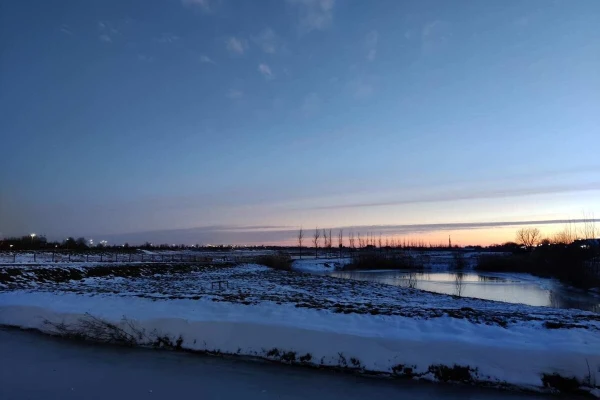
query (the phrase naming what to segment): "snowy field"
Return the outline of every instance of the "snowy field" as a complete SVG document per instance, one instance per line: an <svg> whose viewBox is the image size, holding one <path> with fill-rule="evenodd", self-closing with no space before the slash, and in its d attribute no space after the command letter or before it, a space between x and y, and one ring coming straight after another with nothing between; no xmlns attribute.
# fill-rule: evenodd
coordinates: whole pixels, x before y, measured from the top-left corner
<svg viewBox="0 0 600 400"><path fill-rule="evenodd" d="M25 251L14 252L6 251L0 252L0 265L46 265L71 263L75 264L134 263L167 262L201 262L205 261L216 262L224 262L243 261L244 259L266 254L272 254L273 250L241 249L224 251L168 250L102 251L68 251L60 250L55 252L51 251Z"/></svg>
<svg viewBox="0 0 600 400"><path fill-rule="evenodd" d="M259 265L148 265L129 266L82 266L20 267L17 271L0 268L0 324L70 335L81 334L80 329L94 327L96 335L116 327L138 344L166 346L196 351L254 356L290 363L339 368L420 379L464 382L544 390L559 387L586 387L595 393L600 382L600 315L582 311L535 307L448 296L371 282L355 281L298 272L275 271ZM334 259L296 262L296 269L335 268Z"/></svg>

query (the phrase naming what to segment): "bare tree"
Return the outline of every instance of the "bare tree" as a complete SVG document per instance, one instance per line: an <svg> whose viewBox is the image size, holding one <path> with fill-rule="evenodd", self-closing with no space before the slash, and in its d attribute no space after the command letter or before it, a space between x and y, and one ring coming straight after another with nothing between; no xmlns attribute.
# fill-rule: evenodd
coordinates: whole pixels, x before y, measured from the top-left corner
<svg viewBox="0 0 600 400"><path fill-rule="evenodd" d="M596 239L597 232L596 229L594 216L593 214L587 215L585 212L583 215L583 228L581 229L582 233L582 235L581 235L583 239Z"/></svg>
<svg viewBox="0 0 600 400"><path fill-rule="evenodd" d="M329 229L329 235L328 244L328 248L331 249L332 247L332 229Z"/></svg>
<svg viewBox="0 0 600 400"><path fill-rule="evenodd" d="M523 245L528 249L532 249L536 245L538 244L541 238L541 231L537 228L522 228L517 231L516 238L516 242Z"/></svg>
<svg viewBox="0 0 600 400"><path fill-rule="evenodd" d="M313 236L313 242L315 249L315 258L318 258L318 250L320 235L320 231L318 227L317 227Z"/></svg>
<svg viewBox="0 0 600 400"><path fill-rule="evenodd" d="M326 229L323 229L322 232L323 239L324 241L323 248L326 249L329 247L328 238L327 232Z"/></svg>
<svg viewBox="0 0 600 400"><path fill-rule="evenodd" d="M342 255L343 241L343 229L339 229L338 236L338 244L340 255L340 259Z"/></svg>
<svg viewBox="0 0 600 400"><path fill-rule="evenodd" d="M363 247L363 240L362 240L360 232L358 232L357 235L358 245L359 249Z"/></svg>
<svg viewBox="0 0 600 400"><path fill-rule="evenodd" d="M573 227L573 223L569 222L564 226L562 231L556 233L553 238L553 242L556 244L563 244L565 245L573 243L574 241L578 239L577 234L577 229Z"/></svg>
<svg viewBox="0 0 600 400"><path fill-rule="evenodd" d="M456 296L461 297L463 288L463 284L464 274L461 272L459 272L455 274L455 285L456 293L455 291Z"/></svg>
<svg viewBox="0 0 600 400"><path fill-rule="evenodd" d="M378 243L380 250L382 247L382 235L380 232L379 236Z"/></svg>
<svg viewBox="0 0 600 400"><path fill-rule="evenodd" d="M348 242L349 240L349 245L352 250L355 248L355 239L354 232L351 230L349 233Z"/></svg>
<svg viewBox="0 0 600 400"><path fill-rule="evenodd" d="M303 228L301 227L297 236L299 248L299 252L300 260L302 257L302 247L304 235Z"/></svg>

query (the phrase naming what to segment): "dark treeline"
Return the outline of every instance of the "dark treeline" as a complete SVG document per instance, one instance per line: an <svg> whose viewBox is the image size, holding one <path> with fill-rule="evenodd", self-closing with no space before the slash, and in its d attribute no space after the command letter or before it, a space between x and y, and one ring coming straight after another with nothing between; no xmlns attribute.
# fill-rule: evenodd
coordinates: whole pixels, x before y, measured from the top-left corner
<svg viewBox="0 0 600 400"><path fill-rule="evenodd" d="M530 273L537 276L557 278L563 282L573 286L586 289L600 286L600 263L598 259L600 252L597 246L583 246L577 243L567 245L561 244L546 244L530 249L517 248L507 255L486 255L480 256L476 269L481 271L496 272L513 272Z"/></svg>

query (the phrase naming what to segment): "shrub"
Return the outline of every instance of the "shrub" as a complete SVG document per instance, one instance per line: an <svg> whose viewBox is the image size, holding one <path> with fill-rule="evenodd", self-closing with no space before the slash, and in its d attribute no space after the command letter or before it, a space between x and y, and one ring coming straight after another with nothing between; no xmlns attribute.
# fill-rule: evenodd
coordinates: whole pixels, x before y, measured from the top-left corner
<svg viewBox="0 0 600 400"><path fill-rule="evenodd" d="M423 267L420 263L416 262L414 258L403 253L394 253L390 254L371 252L357 252L353 257L352 262L343 267L344 270L366 270L389 269L422 269Z"/></svg>
<svg viewBox="0 0 600 400"><path fill-rule="evenodd" d="M273 255L265 255L257 257L256 263L277 270L291 271L291 265L292 261L289 255L283 254L275 254Z"/></svg>
<svg viewBox="0 0 600 400"><path fill-rule="evenodd" d="M433 374L439 381L446 382L458 382L469 383L474 381L473 374L477 375L477 369L473 369L468 366L464 366L454 365L453 367L449 367L444 365L430 365L429 368L429 372Z"/></svg>
<svg viewBox="0 0 600 400"><path fill-rule="evenodd" d="M585 289L600 287L600 276L590 267L585 264L595 256L594 250L580 248L576 246L550 245L537 248L530 252L517 252L512 254L496 255L487 255L480 257L475 268L480 271L497 272L518 272L529 273L540 276L554 277L568 284Z"/></svg>
<svg viewBox="0 0 600 400"><path fill-rule="evenodd" d="M452 264L452 268L457 270L461 270L466 268L468 264L463 252L461 251L454 251L453 254Z"/></svg>

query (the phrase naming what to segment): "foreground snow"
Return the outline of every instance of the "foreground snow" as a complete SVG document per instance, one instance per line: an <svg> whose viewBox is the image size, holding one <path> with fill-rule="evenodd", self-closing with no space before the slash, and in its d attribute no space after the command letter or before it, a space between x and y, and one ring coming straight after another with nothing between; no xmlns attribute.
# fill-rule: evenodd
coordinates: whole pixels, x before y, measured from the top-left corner
<svg viewBox="0 0 600 400"><path fill-rule="evenodd" d="M367 282L351 282L328 277L272 271L258 265L200 271L180 277L162 275L138 279L110 278L90 278L58 284L38 284L35 290L23 288L0 292L0 324L18 326L56 334L56 326L76 327L89 316L120 325L122 329L145 333L148 343L159 337L169 337L173 343L181 337L181 347L192 350L217 352L264 357L285 361L412 376L433 380L443 378L437 366L460 367L467 375L460 380L541 389L543 374L577 378L581 382L600 382L600 318L592 313L497 303L470 299L460 299ZM226 279L230 288L214 289L209 283Z"/></svg>

